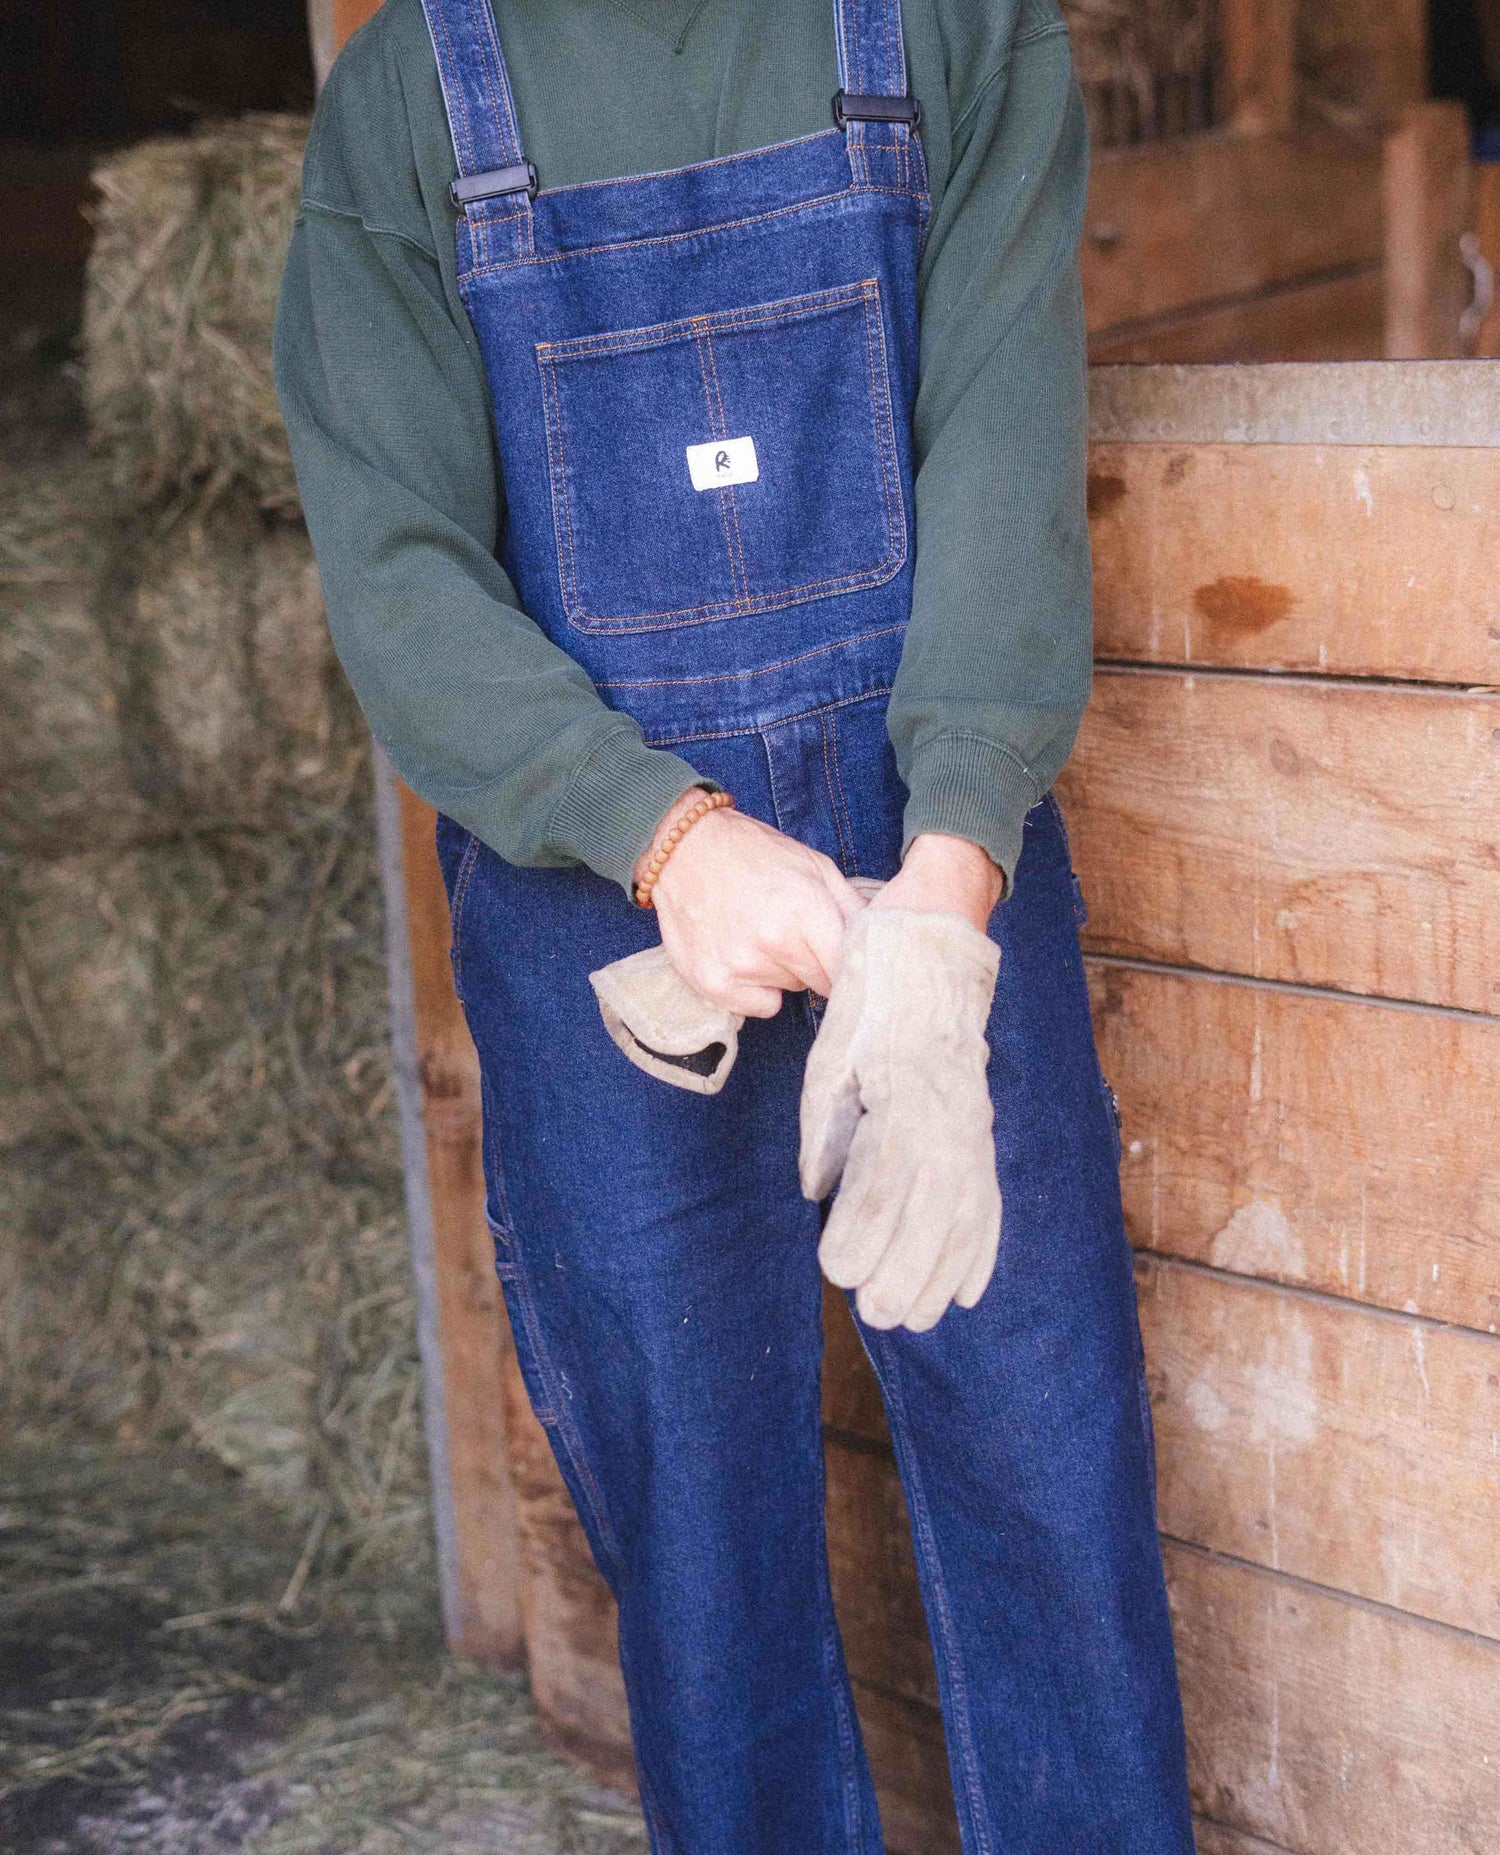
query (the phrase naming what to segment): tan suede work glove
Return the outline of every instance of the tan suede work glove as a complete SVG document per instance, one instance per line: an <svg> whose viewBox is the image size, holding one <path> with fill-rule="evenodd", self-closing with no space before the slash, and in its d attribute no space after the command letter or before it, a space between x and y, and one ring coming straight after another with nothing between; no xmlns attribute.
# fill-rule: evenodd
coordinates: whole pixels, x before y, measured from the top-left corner
<svg viewBox="0 0 1500 1855"><path fill-rule="evenodd" d="M819 1203L843 1180L820 1242L819 1259L830 1282L856 1292L860 1318L873 1328L931 1329L952 1303L974 1307L991 1279L998 1249L1002 1209L996 1169L986 1032L1000 964L995 944L957 914L869 908L850 922L837 979L807 1065L801 1107L801 1180L805 1197Z"/></svg>
<svg viewBox="0 0 1500 1855"><path fill-rule="evenodd" d="M614 1042L640 1070L694 1094L715 1095L721 1091L734 1065L743 1018L702 998L680 978L659 944L589 974L605 1026Z"/></svg>

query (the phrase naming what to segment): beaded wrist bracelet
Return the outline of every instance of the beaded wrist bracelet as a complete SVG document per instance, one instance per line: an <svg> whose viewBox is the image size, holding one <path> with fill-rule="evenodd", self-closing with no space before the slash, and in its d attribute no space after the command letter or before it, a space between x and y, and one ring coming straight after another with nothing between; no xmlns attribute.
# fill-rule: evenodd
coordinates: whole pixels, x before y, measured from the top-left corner
<svg viewBox="0 0 1500 1855"><path fill-rule="evenodd" d="M669 830L652 856L635 890L635 902L640 909L652 907L654 890L665 864L682 839L693 826L714 811L734 808L735 802L731 795L723 791L704 794Z"/></svg>

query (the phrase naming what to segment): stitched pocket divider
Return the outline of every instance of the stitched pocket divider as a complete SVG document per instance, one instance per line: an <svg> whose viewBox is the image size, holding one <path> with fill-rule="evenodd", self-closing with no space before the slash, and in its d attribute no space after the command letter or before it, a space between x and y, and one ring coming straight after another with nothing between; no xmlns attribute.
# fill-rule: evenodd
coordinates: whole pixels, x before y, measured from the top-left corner
<svg viewBox="0 0 1500 1855"><path fill-rule="evenodd" d="M760 305L699 315L653 326L537 344L563 605L571 624L587 632L645 631L752 615L882 584L902 570L908 547L879 282L870 280Z"/></svg>

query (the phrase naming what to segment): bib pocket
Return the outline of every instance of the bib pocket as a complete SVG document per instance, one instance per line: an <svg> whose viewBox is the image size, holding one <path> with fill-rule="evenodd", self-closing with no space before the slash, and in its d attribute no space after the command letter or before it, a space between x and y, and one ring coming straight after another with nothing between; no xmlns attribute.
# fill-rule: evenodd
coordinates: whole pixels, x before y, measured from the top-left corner
<svg viewBox="0 0 1500 1855"><path fill-rule="evenodd" d="M537 344L563 605L570 622L584 631L644 631L751 615L878 585L901 571L908 548L879 283L872 280L770 303L600 335Z"/></svg>

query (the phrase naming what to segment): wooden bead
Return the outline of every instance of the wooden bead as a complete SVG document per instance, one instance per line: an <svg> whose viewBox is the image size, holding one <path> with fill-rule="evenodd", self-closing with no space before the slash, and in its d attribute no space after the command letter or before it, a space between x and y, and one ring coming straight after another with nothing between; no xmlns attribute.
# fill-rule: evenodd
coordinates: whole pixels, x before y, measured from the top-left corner
<svg viewBox="0 0 1500 1855"><path fill-rule="evenodd" d="M651 907L655 886L667 861L681 840L693 826L714 811L734 808L734 799L726 792L721 791L707 794L690 808L669 830L652 856L635 890L635 904L643 910Z"/></svg>

